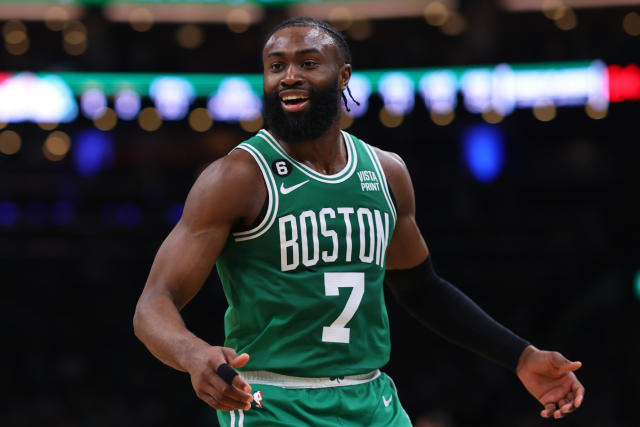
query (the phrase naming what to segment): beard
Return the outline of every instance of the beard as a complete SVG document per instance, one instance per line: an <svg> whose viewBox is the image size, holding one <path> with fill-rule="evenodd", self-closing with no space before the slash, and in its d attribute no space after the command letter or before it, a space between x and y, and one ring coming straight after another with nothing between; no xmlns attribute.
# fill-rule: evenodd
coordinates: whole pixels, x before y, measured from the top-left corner
<svg viewBox="0 0 640 427"><path fill-rule="evenodd" d="M339 98L340 94L338 81L337 77L336 80L326 88L318 91L309 89L309 97L310 107L308 111L290 114L286 113L283 109L278 91L263 95L264 115L268 129L284 141L290 143L297 143L317 139L326 133L339 116Z"/></svg>

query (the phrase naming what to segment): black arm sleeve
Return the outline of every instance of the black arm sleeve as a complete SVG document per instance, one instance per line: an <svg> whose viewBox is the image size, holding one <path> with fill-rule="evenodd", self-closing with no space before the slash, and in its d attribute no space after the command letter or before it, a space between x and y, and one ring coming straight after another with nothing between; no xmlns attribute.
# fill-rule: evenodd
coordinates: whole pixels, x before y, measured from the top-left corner
<svg viewBox="0 0 640 427"><path fill-rule="evenodd" d="M386 272L386 281L396 299L412 316L444 338L464 348L494 361L510 370L515 371L521 353L529 343L494 320L469 298L454 286L437 275L433 268L430 255L423 263L413 268L404 270L391 270Z"/></svg>

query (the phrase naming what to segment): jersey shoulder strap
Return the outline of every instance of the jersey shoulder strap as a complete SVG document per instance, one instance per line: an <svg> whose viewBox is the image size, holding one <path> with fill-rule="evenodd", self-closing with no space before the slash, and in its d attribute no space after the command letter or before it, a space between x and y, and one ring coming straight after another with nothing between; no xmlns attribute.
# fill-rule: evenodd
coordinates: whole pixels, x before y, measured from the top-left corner
<svg viewBox="0 0 640 427"><path fill-rule="evenodd" d="M372 166L379 180L382 184L382 192L392 214L395 223L397 219L397 213L395 208L395 204L391 195L384 171L374 147L353 135L344 132L353 142L361 158L365 158Z"/></svg>
<svg viewBox="0 0 640 427"><path fill-rule="evenodd" d="M232 151L239 149L247 152L253 157L261 171L267 191L267 208L264 216L261 222L257 225L249 230L232 233L233 238L236 242L253 239L262 235L269 229L275 220L278 210L279 198L276 183L273 175L271 158L273 157L266 141L257 134L251 138L237 145Z"/></svg>

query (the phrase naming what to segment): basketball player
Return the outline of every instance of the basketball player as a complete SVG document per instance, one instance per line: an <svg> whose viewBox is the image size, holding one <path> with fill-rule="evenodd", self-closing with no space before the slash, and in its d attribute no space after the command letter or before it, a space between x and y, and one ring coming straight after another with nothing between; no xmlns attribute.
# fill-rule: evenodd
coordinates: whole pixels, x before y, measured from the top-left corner
<svg viewBox="0 0 640 427"><path fill-rule="evenodd" d="M573 373L582 365L555 352L541 351L496 322L463 294L434 272L429 252L415 220L414 192L406 166L397 155L379 150L340 129L340 101L345 101L352 69L349 49L342 35L326 23L303 17L285 21L270 34L263 49L264 77L264 111L269 130L263 130L208 167L196 181L187 198L183 216L160 247L133 317L136 334L155 356L170 367L189 373L196 395L217 411L221 426L411 426L390 379L379 370L388 362L390 350L389 325L383 297L384 278L396 298L416 319L444 337L513 370L529 392L543 404L542 416L560 418L582 405L584 389ZM226 338L224 346L211 345L187 330L179 311L197 294L215 263L229 306L224 318Z"/></svg>

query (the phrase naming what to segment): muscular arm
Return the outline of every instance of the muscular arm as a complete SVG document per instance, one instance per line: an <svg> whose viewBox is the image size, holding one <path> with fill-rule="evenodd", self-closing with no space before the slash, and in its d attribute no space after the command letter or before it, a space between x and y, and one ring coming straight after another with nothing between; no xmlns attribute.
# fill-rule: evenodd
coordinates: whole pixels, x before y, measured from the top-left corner
<svg viewBox="0 0 640 427"><path fill-rule="evenodd" d="M177 370L189 372L197 394L211 405L219 409L226 409L239 407L232 401L251 398L236 392L230 400L218 395L216 405L201 395L196 384L203 375L205 380L224 388L221 379L213 376L215 369L222 363L228 363L239 357L238 364L247 364L248 355L236 356L233 350L209 345L188 330L179 312L198 292L208 276L225 243L232 226L239 221L248 222L258 212L266 193L259 170L253 160L247 153L239 150L209 166L199 177L188 195L182 217L158 250L145 286L137 304L134 319L134 330L136 335L158 359ZM213 390L208 390L209 394L215 394ZM241 193L246 197L236 197Z"/></svg>
<svg viewBox="0 0 640 427"><path fill-rule="evenodd" d="M455 287L438 276L434 271L426 244L415 221L415 199L410 178L406 166L397 155L378 150L378 154L392 191L396 197L398 219L394 233L387 252L387 283L399 303L421 322L445 338L465 348L497 362L515 372L525 387L544 407L540 416L561 418L581 405L584 394L584 388L573 372L581 367L581 362L571 362L559 353L539 350L494 320L470 299Z"/></svg>
<svg viewBox="0 0 640 427"><path fill-rule="evenodd" d="M497 362L510 369L515 370L518 358L528 343L492 319L470 299L455 287L438 276L433 269L427 246L415 221L415 199L410 178L406 167L399 157L390 153L381 153L381 160L397 202L398 219L387 257L387 283L399 303L422 323L440 335L456 344Z"/></svg>

